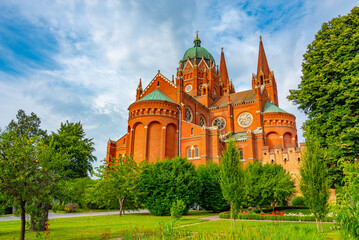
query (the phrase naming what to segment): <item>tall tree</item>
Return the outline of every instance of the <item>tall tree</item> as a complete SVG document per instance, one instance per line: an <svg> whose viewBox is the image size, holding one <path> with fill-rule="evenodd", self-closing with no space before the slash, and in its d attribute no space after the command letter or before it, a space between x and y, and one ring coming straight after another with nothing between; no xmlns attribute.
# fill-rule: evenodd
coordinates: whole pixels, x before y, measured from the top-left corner
<svg viewBox="0 0 359 240"><path fill-rule="evenodd" d="M99 202L108 207L111 205L111 201L115 198L119 202L120 206L120 216L124 215L125 207L125 201L130 201L131 203L135 203L139 204L139 198L140 194L139 187L139 182L141 170L140 167L132 157L129 157L121 157L118 159L113 159L109 165L104 159L104 164L99 167L96 175L101 179L98 183L97 188L99 198Z"/></svg>
<svg viewBox="0 0 359 240"><path fill-rule="evenodd" d="M222 154L220 165L220 183L223 195L226 201L230 204L231 208L231 217L233 220L233 225L235 226L234 214L237 207L239 207L244 201L244 174L243 165L240 160L242 157L236 146L235 141L231 138L228 139L226 150Z"/></svg>
<svg viewBox="0 0 359 240"><path fill-rule="evenodd" d="M34 113L32 111L31 115L26 115L25 111L21 109L17 111L16 120L12 120L9 124L6 129L10 131L14 131L17 136L22 136L26 135L28 137L32 137L37 136L42 138L47 136L47 131L40 128L41 121L39 117Z"/></svg>
<svg viewBox="0 0 359 240"><path fill-rule="evenodd" d="M87 177L92 170L92 165L90 164L97 159L93 154L94 149L95 151L93 139L86 138L81 122L73 123L66 121L66 123L61 123L61 126L57 133L52 133L52 144L56 150L60 151L67 154L70 158L70 163L66 168L68 171L67 177L76 178Z"/></svg>
<svg viewBox="0 0 359 240"><path fill-rule="evenodd" d="M37 136L29 138L27 132L19 136L16 132L12 130L0 133L0 191L8 198L12 199L17 205L21 218L21 224L20 239L24 239L25 235L25 214L37 212L38 208L36 203L50 201L53 195L58 176L53 170L59 167L64 163L64 155L56 153L55 151L41 141Z"/></svg>
<svg viewBox="0 0 359 240"><path fill-rule="evenodd" d="M348 15L335 18L328 22L323 24L321 29L317 33L313 42L309 45L302 64L302 79L297 90L291 90L288 99L293 101L302 110L307 114L308 119L305 123L305 129L310 128L312 134L316 134L322 147L329 147L329 154L327 159L327 163L329 167L329 174L333 181L333 185L342 183L343 172L336 162L343 158L353 162L358 157L359 147L359 78L359 7L354 7Z"/></svg>
<svg viewBox="0 0 359 240"><path fill-rule="evenodd" d="M326 155L325 151L320 144L318 140L312 137L311 138L309 133L306 138L306 147L304 150L300 168L299 169L301 177L299 186L301 191L303 195L307 200L307 204L316 218L318 233L319 231L319 223L323 233L323 228L322 223L323 219L326 215L328 213L329 187L328 171L325 159Z"/></svg>

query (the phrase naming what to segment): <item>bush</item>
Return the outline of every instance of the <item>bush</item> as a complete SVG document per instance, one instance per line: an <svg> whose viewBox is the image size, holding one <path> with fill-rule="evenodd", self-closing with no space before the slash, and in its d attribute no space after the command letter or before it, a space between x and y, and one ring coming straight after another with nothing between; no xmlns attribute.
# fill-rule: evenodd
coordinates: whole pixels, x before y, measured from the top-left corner
<svg viewBox="0 0 359 240"><path fill-rule="evenodd" d="M178 200L172 203L171 212L171 216L175 221L180 220L180 219L185 212L186 208L186 205L182 200Z"/></svg>
<svg viewBox="0 0 359 240"><path fill-rule="evenodd" d="M224 199L220 185L220 169L219 164L211 163L206 165L202 165L198 167L197 172L199 183L200 188L199 189L199 197L198 204L206 210L217 212L226 211L230 209L229 205Z"/></svg>
<svg viewBox="0 0 359 240"><path fill-rule="evenodd" d="M78 204L68 203L65 207L65 209L64 207L65 212L69 213L72 212L76 212L78 208Z"/></svg>
<svg viewBox="0 0 359 240"><path fill-rule="evenodd" d="M291 205L294 206L306 206L306 198L303 196L295 196L291 201Z"/></svg>
<svg viewBox="0 0 359 240"><path fill-rule="evenodd" d="M171 160L158 161L155 163L151 163L145 166L141 174L140 187L142 194L141 198L145 208L149 210L151 214L158 216L169 216L172 203L178 199L181 199L186 205L185 213L187 213L189 209L198 199L198 180L195 168L193 164L188 162L186 158L177 157Z"/></svg>

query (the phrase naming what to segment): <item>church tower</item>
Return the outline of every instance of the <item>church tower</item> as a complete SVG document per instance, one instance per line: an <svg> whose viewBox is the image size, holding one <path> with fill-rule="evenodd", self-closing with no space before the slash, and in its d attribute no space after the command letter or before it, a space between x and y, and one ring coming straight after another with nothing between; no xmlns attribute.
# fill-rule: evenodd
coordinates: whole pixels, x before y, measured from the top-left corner
<svg viewBox="0 0 359 240"><path fill-rule="evenodd" d="M261 36L260 38L259 49L258 57L257 74L253 74L252 77L252 89L258 88L262 88L262 91L264 87L265 87L268 94L270 100L273 105L279 106L278 104L278 100L277 87L273 71L270 71L263 45Z"/></svg>

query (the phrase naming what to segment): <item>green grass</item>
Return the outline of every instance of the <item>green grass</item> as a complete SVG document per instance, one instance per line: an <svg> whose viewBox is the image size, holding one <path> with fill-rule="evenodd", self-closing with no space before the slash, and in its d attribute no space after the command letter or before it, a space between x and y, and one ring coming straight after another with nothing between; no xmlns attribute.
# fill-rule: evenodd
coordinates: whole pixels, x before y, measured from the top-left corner
<svg viewBox="0 0 359 240"><path fill-rule="evenodd" d="M330 227L335 225L328 223L324 224L325 233L320 235L316 234L316 227L315 223L294 223L251 221L236 221L237 225L237 231L232 231L230 220L210 221L199 219L200 218L217 214L202 211L190 213L174 224L173 228L170 227L171 217L158 217L147 214L129 214L121 217L117 215L112 215L88 217L81 217L54 219L49 220L50 229L47 239L106 239L117 238L126 235L125 239L143 239L146 232L153 236L145 239L158 239L159 233L162 239L257 239L339 239L339 235L337 231L330 230ZM0 222L0 239L19 239L20 221L8 221L6 222ZM36 239L36 232L26 231L26 239ZM134 237L135 234L141 237ZM41 239L45 239L43 234Z"/></svg>
<svg viewBox="0 0 359 240"><path fill-rule="evenodd" d="M121 217L117 215L96 216L90 217L79 217L69 218L49 219L50 231L49 238L58 239L101 239L106 235L112 238L119 237L124 230L154 230L159 228L160 224L165 225L169 224L171 221L171 217L158 217L147 214L129 214ZM18 239L20 230L20 221L8 221L0 223L0 239ZM195 213L192 212L188 215L183 217L175 226L191 224L193 223L207 221L197 218L215 215L203 211ZM26 239L36 239L36 233L26 230Z"/></svg>
<svg viewBox="0 0 359 240"><path fill-rule="evenodd" d="M208 238L209 235L224 236L223 239L232 238L233 234L238 237L240 236L244 239L293 239L339 239L339 232L329 228L335 225L331 223L324 223L324 234L317 234L316 223L302 223L278 222L256 221L236 221L236 231L232 232L232 221L226 220L221 220L219 221L214 221L183 227L182 229L204 236L204 238Z"/></svg>

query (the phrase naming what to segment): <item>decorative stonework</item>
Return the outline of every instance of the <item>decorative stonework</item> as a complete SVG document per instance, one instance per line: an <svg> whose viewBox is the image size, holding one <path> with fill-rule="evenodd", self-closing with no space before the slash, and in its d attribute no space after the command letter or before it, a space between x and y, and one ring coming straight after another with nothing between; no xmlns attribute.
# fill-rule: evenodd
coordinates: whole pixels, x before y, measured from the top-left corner
<svg viewBox="0 0 359 240"><path fill-rule="evenodd" d="M253 120L253 116L248 112L243 112L245 113L240 114L238 117L237 121L239 125L240 126L244 128L246 128L250 126L252 124Z"/></svg>

